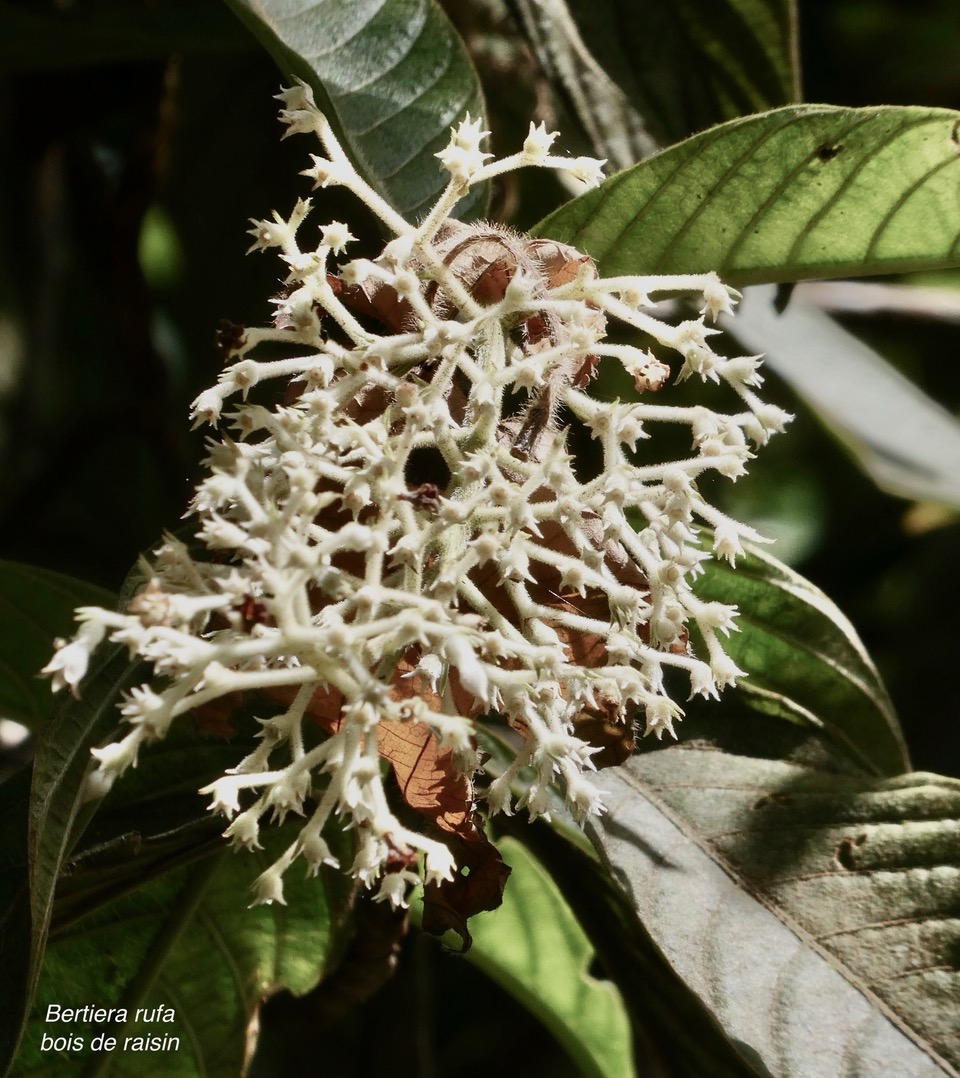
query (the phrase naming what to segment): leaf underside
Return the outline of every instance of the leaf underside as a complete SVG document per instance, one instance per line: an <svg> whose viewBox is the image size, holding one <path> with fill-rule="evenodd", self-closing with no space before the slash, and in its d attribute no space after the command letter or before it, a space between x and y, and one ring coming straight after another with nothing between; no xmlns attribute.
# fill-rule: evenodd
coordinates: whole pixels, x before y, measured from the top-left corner
<svg viewBox="0 0 960 1078"><path fill-rule="evenodd" d="M726 123L689 139L617 175L554 212L536 226L535 232L575 246L591 256L605 275L698 273L714 270L731 286L825 277L903 272L960 266L960 112L916 107L844 108L804 104Z"/></svg>
<svg viewBox="0 0 960 1078"><path fill-rule="evenodd" d="M881 356L823 312L794 295L780 314L775 309L776 286L757 286L746 291L734 317L721 320L724 328L752 353L764 353L765 365L783 377L852 454L859 465L881 488L902 497L960 507L960 423L946 408L926 395Z"/></svg>
<svg viewBox="0 0 960 1078"><path fill-rule="evenodd" d="M795 14L791 0L655 0L644 5L643 18L637 18L636 4L626 0L567 0L568 16L560 25L573 23L581 42L570 50L574 59L585 48L619 87L661 144L671 144L717 122L791 103L798 99Z"/></svg>
<svg viewBox="0 0 960 1078"><path fill-rule="evenodd" d="M857 1074L952 1075L960 1059L957 1019L960 954L960 782L918 773L891 779L875 779L718 752L712 748L676 746L635 756L626 766L601 775L609 811L593 829L595 840L658 945L748 1059L773 1074L825 1078Z"/></svg>
<svg viewBox="0 0 960 1078"><path fill-rule="evenodd" d="M448 143L449 129L469 111L473 117L485 114L480 85L461 41L434 0L227 0L229 5L273 56L285 77L297 76L313 86L317 102L341 135L359 173L411 220L422 214L447 182L434 155ZM486 189L478 186L458 206L458 215L466 217L482 212Z"/></svg>

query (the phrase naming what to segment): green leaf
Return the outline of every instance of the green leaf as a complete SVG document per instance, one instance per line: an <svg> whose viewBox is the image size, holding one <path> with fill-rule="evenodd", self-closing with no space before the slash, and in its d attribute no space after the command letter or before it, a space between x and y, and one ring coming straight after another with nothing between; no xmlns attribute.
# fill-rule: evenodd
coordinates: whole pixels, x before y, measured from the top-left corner
<svg viewBox="0 0 960 1078"><path fill-rule="evenodd" d="M889 364L886 360L824 313L793 295L782 314L774 308L774 287L748 289L734 319L724 319L724 327L750 351L765 354L765 365L784 378L853 455L862 469L883 489L909 499L934 501L960 508L960 422Z"/></svg>
<svg viewBox="0 0 960 1078"><path fill-rule="evenodd" d="M587 130L603 125L602 104L590 96L601 72L612 79L658 143L670 144L721 121L787 104L799 99L795 12L792 0L651 0L643 5L641 16L632 0L567 0L566 4L541 5L527 0L519 5L526 25L548 69L562 81ZM609 145L596 147L606 157L624 131L608 130ZM593 106L594 116L583 116L583 109Z"/></svg>
<svg viewBox="0 0 960 1078"><path fill-rule="evenodd" d="M301 0L227 0L229 5L273 56L285 78L298 77L311 84L318 104L341 134L345 145L360 173L404 215L415 219L446 184L434 154L447 144L450 127L467 113L483 117L484 108L478 79L460 40L435 0ZM482 212L486 190L478 186L461 202L458 212L464 216Z"/></svg>
<svg viewBox="0 0 960 1078"><path fill-rule="evenodd" d="M748 676L738 682L737 692L759 711L786 719L824 742L830 753L850 767L876 774L899 774L910 767L906 747L891 703L878 674L849 621L827 596L803 577L752 546L734 568L721 561L708 561L695 589L701 598L739 605L738 631L725 640L725 650Z"/></svg>
<svg viewBox="0 0 960 1078"><path fill-rule="evenodd" d="M539 223L535 232L574 245L593 257L604 274L681 274L715 270L732 286L829 276L879 274L960 266L960 112L916 107L840 108L825 106L794 106L731 122L697 135L605 181L600 187L571 201Z"/></svg>
<svg viewBox="0 0 960 1078"><path fill-rule="evenodd" d="M54 1062L57 1075L142 1075L146 1058L151 1072L192 1077L199 1074L232 1078L242 1070L248 1025L262 996L281 987L302 995L321 980L347 911L345 879L325 869L321 879L310 879L293 869L285 879L287 906L248 908L244 899L255 876L269 866L295 836L297 826L267 835L264 852L234 855L221 848L198 865L170 872L70 926L52 939L16 1074L46 1074ZM53 1024L45 1021L48 1005L81 1006L126 1007L128 1021L109 1028L76 1021ZM84 1049L64 1052L41 1051L43 1035L84 1037ZM166 1036L179 1039L146 1054L123 1046L125 1038ZM101 1031L118 1038L118 1048L112 1053L90 1053L90 1038ZM171 1008L174 1021L134 1021L138 1008Z"/></svg>
<svg viewBox="0 0 960 1078"><path fill-rule="evenodd" d="M179 723L162 743L149 749L149 764L128 772L107 795L77 841L79 822L57 826L69 807L68 782L52 786L53 815L42 832L33 875L34 922L49 921L49 939L36 929L33 951L25 958L11 947L17 966L3 966L9 982L27 981L42 966L33 1015L17 1073L38 1074L52 1056L39 1050L43 1033L84 1036L92 1032L81 1024L53 1028L42 1020L48 1003L70 1006L91 1002L132 1007L168 1003L178 1011L178 1029L164 1025L125 1032L128 1036L173 1034L182 1038L170 1074L238 1074L246 1022L266 983L302 994L315 984L329 955L339 952L343 924L352 893L352 883L340 873L309 880L294 869L285 881L290 908L246 910L249 884L292 841L292 832L269 833L268 853L224 858L223 820L211 817L197 790L234 763L252 741L252 731L246 727L228 742L203 733L188 721ZM115 723L115 693L97 671L83 694L99 697ZM111 1073L131 1073L139 1057L135 1053L112 1063ZM82 1065L70 1052L59 1073L80 1073ZM50 876L55 874L56 902L49 907ZM346 838L332 833L331 846L346 845ZM70 1000L64 998L64 985L70 985ZM216 994L206 1000L204 985ZM337 850L349 862L351 851Z"/></svg>
<svg viewBox="0 0 960 1078"><path fill-rule="evenodd" d="M29 1005L26 995L18 990L30 962L31 942L31 913L27 880L27 827L30 777L28 769L24 769L0 785L0 969L4 970L5 992L5 1005L0 1011L0 1074L6 1074L6 1066L14 1055Z"/></svg>
<svg viewBox="0 0 960 1078"><path fill-rule="evenodd" d="M7 987L18 1001L18 1008L0 1008L0 1073L9 1064L21 1035L24 1016L30 1005L36 988L53 912L54 893L63 864L82 828L81 811L85 778L90 765L89 748L107 738L119 721L114 705L120 690L133 682L141 666L130 662L121 648L103 649L83 683L84 695L78 699L60 697L52 718L40 732L33 767L26 832L25 863L19 865L14 886L18 899L12 916L20 920L19 903L28 902L29 930L26 940L2 936L0 958Z"/></svg>
<svg viewBox="0 0 960 1078"><path fill-rule="evenodd" d="M608 872L580 830L571 831L553 817L549 823L515 817L504 822L513 837L534 853L562 894L596 951L596 963L619 989L634 1028L634 1062L637 1074L669 1074L673 1078L741 1078L749 1072L697 999L667 963L637 919L632 903Z"/></svg>
<svg viewBox="0 0 960 1078"><path fill-rule="evenodd" d="M869 1074L955 1075L960 1056L956 1032L956 1003L960 986L957 910L960 906L960 782L922 773L884 780L720 752L712 747L681 745L634 756L626 765L600 774L608 811L591 829L592 837L661 951L722 1027L730 1041L760 1073L823 1078Z"/></svg>
<svg viewBox="0 0 960 1078"><path fill-rule="evenodd" d="M0 561L0 608L4 629L0 637L0 717L13 719L35 729L51 713L54 698L48 680L39 676L39 671L51 659L55 637L73 635L73 610L80 605L97 605L113 608L115 596L96 586L56 572L10 561Z"/></svg>
<svg viewBox="0 0 960 1078"><path fill-rule="evenodd" d="M466 957L535 1014L554 1035L586 1075L608 1078L633 1075L630 1025L620 996L613 983L596 980L587 971L594 949L548 873L520 843L507 837L497 845L513 872L500 909L474 918L470 922L473 944Z"/></svg>

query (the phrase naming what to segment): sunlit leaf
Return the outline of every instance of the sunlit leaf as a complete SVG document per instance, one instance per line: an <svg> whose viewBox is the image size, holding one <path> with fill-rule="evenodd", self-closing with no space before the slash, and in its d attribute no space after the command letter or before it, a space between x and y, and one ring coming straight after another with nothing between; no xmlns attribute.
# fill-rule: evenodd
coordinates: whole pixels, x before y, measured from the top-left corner
<svg viewBox="0 0 960 1078"><path fill-rule="evenodd" d="M39 671L52 657L54 639L59 636L69 637L74 632L73 611L79 605L113 606L116 598L100 587L56 572L10 561L0 561L0 616L4 625L0 637L0 717L13 719L34 729L52 712L53 698L48 680L39 676Z"/></svg>
<svg viewBox="0 0 960 1078"><path fill-rule="evenodd" d="M960 266L960 134L960 112L916 107L844 108L811 105L790 107L730 122L697 135L614 177L552 213L535 230L586 251L608 275L687 273L714 270L733 286L829 276L858 275Z"/></svg>
<svg viewBox="0 0 960 1078"><path fill-rule="evenodd" d="M848 620L830 599L809 581L753 546L734 568L721 561L709 561L695 589L702 598L736 604L739 608L738 631L725 640L725 649L747 676L739 681L737 691L746 695L754 707L804 727L828 744L830 750L849 765L876 774L898 774L909 767L905 743L888 695L873 664Z"/></svg>
<svg viewBox="0 0 960 1078"><path fill-rule="evenodd" d="M592 829L594 839L658 947L723 1028L731 1043L762 1073L819 1078L865 1074L949 1074L960 1061L956 1022L960 886L960 782L921 773L884 780L723 753L711 747L681 745L635 756L626 766L601 773L608 811Z"/></svg>
<svg viewBox="0 0 960 1078"><path fill-rule="evenodd" d="M794 296L780 315L774 307L772 288L748 289L735 317L724 325L749 351L765 354L765 364L785 379L848 448L862 467L882 489L911 499L925 499L960 507L960 425L956 418L825 313Z"/></svg>
<svg viewBox="0 0 960 1078"><path fill-rule="evenodd" d="M614 1078L633 1074L630 1026L623 1003L613 983L598 980L587 972L593 950L581 927L546 870L515 840L505 839L497 845L512 870L502 907L490 914L481 914L470 921L474 944L466 957L541 1019L578 1064L583 1074Z"/></svg>
<svg viewBox="0 0 960 1078"><path fill-rule="evenodd" d="M384 193L399 211L414 218L441 189L446 179L434 155L449 141L449 127L469 112L482 117L484 109L478 80L461 41L434 0L245 0L226 1L273 56L285 77L297 76L313 86L317 102L340 131L360 173ZM478 186L458 208L461 215L480 211L486 191Z"/></svg>

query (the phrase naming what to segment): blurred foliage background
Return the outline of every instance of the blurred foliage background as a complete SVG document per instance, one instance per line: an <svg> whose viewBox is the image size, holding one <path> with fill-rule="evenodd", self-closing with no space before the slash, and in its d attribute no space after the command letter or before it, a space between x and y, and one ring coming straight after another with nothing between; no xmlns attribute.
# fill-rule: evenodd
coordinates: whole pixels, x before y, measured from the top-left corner
<svg viewBox="0 0 960 1078"><path fill-rule="evenodd" d="M189 432L186 417L191 398L215 379L220 363L213 341L219 320L258 324L270 316L266 298L277 291L279 264L268 258L245 258L247 218L290 206L307 185L297 174L311 148L300 138L281 143L273 95L280 85L276 68L219 0L59 2L0 1L0 533L0 556L59 570L116 590L138 554L179 521L202 455L202 434ZM912 505L879 491L804 406L770 376L771 396L798 414L790 433L775 441L728 497L738 514L782 538L775 553L823 588L853 620L888 684L918 767L960 776L960 757L953 727L960 710L960 680L953 681L960 597L960 520L954 512ZM952 0L917 0L907 9L892 0L805 0L800 11L805 100L851 105L916 104L960 108L960 10ZM415 1049L420 1074L487 1074L524 1027L524 1074L569 1073L548 1036L479 974L416 937L388 988L329 1037L331 1073L364 1073L348 1062L359 1031L403 1008L418 1010L431 1047ZM960 326L943 321L872 314L843 321L952 412L960 410ZM543 90L533 62L496 39L486 15L451 1L449 11L476 46L500 149L514 144ZM529 225L564 197L558 188L495 190L493 209ZM384 1073L397 1046L385 1038L372 1047ZM933 283L956 289L960 280L944 273ZM458 1017L445 1013L455 985ZM476 1009L483 1025L462 1020Z"/></svg>

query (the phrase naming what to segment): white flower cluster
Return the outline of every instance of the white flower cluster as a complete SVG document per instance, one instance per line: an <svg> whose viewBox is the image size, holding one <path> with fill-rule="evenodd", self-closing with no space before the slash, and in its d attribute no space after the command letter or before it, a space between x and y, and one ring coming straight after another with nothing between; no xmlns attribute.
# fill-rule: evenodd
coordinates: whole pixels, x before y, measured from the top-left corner
<svg viewBox="0 0 960 1078"><path fill-rule="evenodd" d="M147 583L123 613L83 607L80 632L47 665L55 688L77 689L91 651L106 635L152 663L156 680L132 691L120 708L130 728L121 741L95 750L94 788L102 792L181 716L234 691L265 693L281 712L263 720L258 748L206 788L233 844L255 849L264 817L308 814L300 836L256 885L257 902L282 901L282 872L300 856L311 873L336 862L322 835L332 815L349 821L357 839L352 874L392 903L404 903L418 854L426 881L450 880L456 866L446 845L400 822L386 795L376 731L383 722L426 724L468 778L479 766L473 718L495 710L524 736L516 761L485 790L489 811L511 811L511 788L521 768L533 776L521 800L532 816L548 811L548 786L557 781L577 818L602 809L588 773L596 748L575 734L577 716L592 709L625 723L643 715L647 732L662 735L683 712L663 688L666 668L684 671L692 694L714 695L741 674L720 643L734 626L735 609L699 599L691 584L708 554L698 542L698 521L713 528L715 553L734 562L742 538L760 538L705 502L696 480L711 470L735 480L752 453L790 418L753 394L760 381L757 358L726 359L711 350L706 319L731 310L734 294L714 276L599 279L591 260L568 247L485 225L459 225L448 215L467 187L526 164L570 170L589 184L600 182L600 162L549 155L554 135L532 125L521 153L489 164L479 121L463 121L438 157L451 179L433 209L419 226L404 221L357 174L304 85L281 93L289 132L315 132L327 153L306 172L318 186L342 185L356 194L395 236L376 260L337 261L355 238L337 221L321 228L319 245L297 239L311 202L300 200L290 217L254 222L254 249L277 248L289 272L273 326L239 333L218 384L196 399L193 415L201 423L227 422L234 435L210 442L209 470L191 505L208 558L199 559L172 537L156 552ZM609 316L683 358L677 375L727 383L743 404L736 414L650 403L669 371L653 353L604 338ZM657 423L685 425L693 438L688 458L638 464L635 449ZM585 390L598 363L620 363L641 390L636 403L601 403ZM599 475L581 477L565 442L565 422L586 424L603 452ZM671 326L651 315L651 293L692 293L703 298L702 317ZM327 737L309 720L317 695L340 709ZM247 401L253 388L279 378L274 404ZM415 482L414 463L429 457L439 472L437 482ZM693 622L706 650L693 655L686 626ZM430 692L397 691L413 675Z"/></svg>

